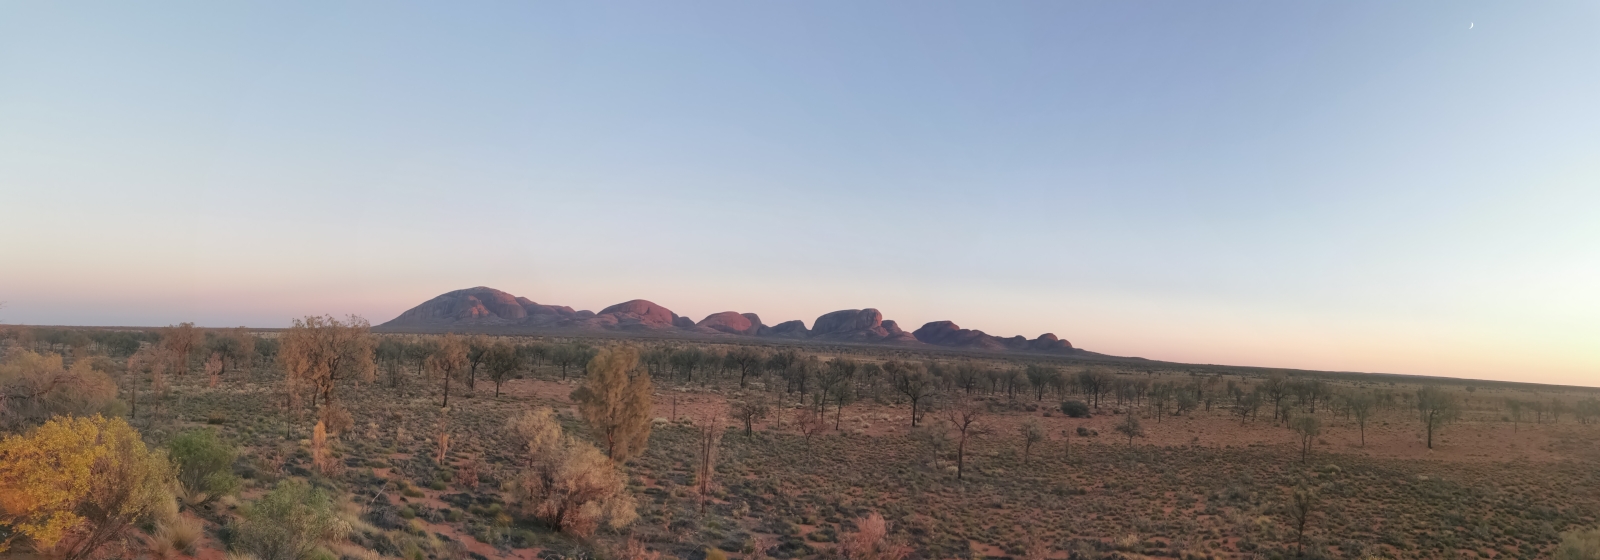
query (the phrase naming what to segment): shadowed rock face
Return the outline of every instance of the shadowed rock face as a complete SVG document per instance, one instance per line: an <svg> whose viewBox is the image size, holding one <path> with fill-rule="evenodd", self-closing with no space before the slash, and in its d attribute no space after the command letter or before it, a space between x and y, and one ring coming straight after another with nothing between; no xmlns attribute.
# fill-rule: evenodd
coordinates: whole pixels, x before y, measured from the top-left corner
<svg viewBox="0 0 1600 560"><path fill-rule="evenodd" d="M872 308L834 311L818 317L809 330L802 321L788 321L767 327L756 314L729 311L712 314L697 323L648 300L633 300L608 307L597 313L564 306L547 305L486 287L476 287L443 294L403 313L398 317L374 328L378 331L422 331L460 328L513 331L608 330L657 330L707 336L747 336L911 345L926 344L949 347L1040 352L1076 352L1069 342L1047 333L1032 341L1022 337L1000 338L975 330L963 329L949 321L930 322L913 332L905 332L895 321L885 320L879 311Z"/></svg>
<svg viewBox="0 0 1600 560"><path fill-rule="evenodd" d="M788 338L807 338L811 334L802 321L795 320L780 323L771 327L764 327L758 330L758 336L764 336Z"/></svg>
<svg viewBox="0 0 1600 560"><path fill-rule="evenodd" d="M967 347L999 350L1003 349L1041 351L1071 350L1072 347L1068 341L1058 339L1054 334L1046 333L1037 339L1030 341L1020 335L1008 338L995 337L980 330L963 329L951 321L935 321L924 325L912 333L918 341L928 344L950 347Z"/></svg>

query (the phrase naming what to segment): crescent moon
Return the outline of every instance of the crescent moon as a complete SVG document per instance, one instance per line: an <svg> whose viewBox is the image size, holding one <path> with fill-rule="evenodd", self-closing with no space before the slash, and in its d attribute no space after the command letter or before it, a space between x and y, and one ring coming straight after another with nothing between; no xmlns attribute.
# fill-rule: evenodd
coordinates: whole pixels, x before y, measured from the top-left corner
<svg viewBox="0 0 1600 560"><path fill-rule="evenodd" d="M1475 25L1475 23L1469 23L1469 29L1473 29L1473 28Z"/></svg>

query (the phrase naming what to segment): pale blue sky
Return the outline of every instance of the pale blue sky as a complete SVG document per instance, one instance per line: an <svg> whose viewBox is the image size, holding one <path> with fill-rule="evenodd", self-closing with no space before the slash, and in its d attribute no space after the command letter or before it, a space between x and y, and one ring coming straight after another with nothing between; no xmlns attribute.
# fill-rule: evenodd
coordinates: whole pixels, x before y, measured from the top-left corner
<svg viewBox="0 0 1600 560"><path fill-rule="evenodd" d="M1600 63L1600 4L1592 2L1106 2L106 3L0 3L0 298L4 323L282 325L297 315L359 313L378 323L437 293L478 284L585 309L643 297L695 318L726 309L758 312L770 323L870 305L911 327L939 318L1002 335L1054 332L1094 351L1185 361L1486 377L1600 385Z"/></svg>

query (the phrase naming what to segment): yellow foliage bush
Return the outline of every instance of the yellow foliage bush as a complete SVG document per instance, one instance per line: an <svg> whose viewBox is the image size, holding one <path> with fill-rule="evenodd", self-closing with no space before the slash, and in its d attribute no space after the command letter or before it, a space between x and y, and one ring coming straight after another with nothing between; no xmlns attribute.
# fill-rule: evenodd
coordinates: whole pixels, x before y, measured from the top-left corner
<svg viewBox="0 0 1600 560"><path fill-rule="evenodd" d="M22 539L37 550L68 559L85 557L112 540L123 536L135 521L160 510L174 499L170 490L175 476L163 452L148 450L136 431L119 418L96 417L65 417L53 419L25 435L13 435L0 442L0 524L11 528L11 537L0 544L3 551Z"/></svg>
<svg viewBox="0 0 1600 560"><path fill-rule="evenodd" d="M627 493L625 479L614 463L592 445L569 437L564 437L534 453L535 463L523 472L515 484L513 497L522 514L539 519L559 531L581 536L589 535L602 525L615 529L631 524L637 518L635 500Z"/></svg>

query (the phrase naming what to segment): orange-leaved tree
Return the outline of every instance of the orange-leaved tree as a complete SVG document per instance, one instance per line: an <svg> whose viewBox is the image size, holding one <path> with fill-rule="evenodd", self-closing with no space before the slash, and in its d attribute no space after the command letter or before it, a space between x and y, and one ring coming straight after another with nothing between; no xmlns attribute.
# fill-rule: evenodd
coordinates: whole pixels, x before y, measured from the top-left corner
<svg viewBox="0 0 1600 560"><path fill-rule="evenodd" d="M319 395L325 403L332 401L337 383L344 379L372 380L376 373L375 353L376 343L370 332L370 323L357 316L351 316L344 323L330 316L321 317L309 316L302 320L295 320L290 328L280 338L278 357L291 385L308 384L314 388L313 405Z"/></svg>

